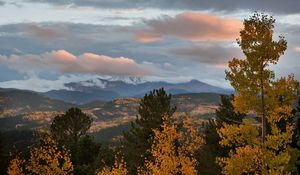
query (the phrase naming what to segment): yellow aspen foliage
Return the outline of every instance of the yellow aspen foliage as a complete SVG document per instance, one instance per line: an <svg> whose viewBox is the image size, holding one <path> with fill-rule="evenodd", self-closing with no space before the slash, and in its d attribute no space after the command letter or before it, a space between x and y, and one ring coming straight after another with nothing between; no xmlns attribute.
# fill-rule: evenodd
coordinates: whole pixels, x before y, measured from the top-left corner
<svg viewBox="0 0 300 175"><path fill-rule="evenodd" d="M34 148L34 147L30 149L30 157L28 161L26 163L26 170L32 174L55 175L65 175L72 174L73 168L72 161L71 163L70 156L69 151L68 151L63 147L60 149L57 142L51 135L45 134L41 139L38 147Z"/></svg>
<svg viewBox="0 0 300 175"><path fill-rule="evenodd" d="M287 43L281 35L278 41L273 41L272 37L275 19L267 15L255 13L251 18L244 20L244 28L240 33L241 39L237 40L247 59L238 59L234 58L229 64L230 71L226 71L226 78L236 90L236 94L233 104L236 111L243 112L261 118L261 122L256 120L245 120L240 124L225 125L217 131L221 139L220 145L231 147L228 157L217 158L218 163L222 168L224 174L232 175L249 174L269 175L270 174L274 175L291 174L285 171L291 157L288 150L288 146L291 142L293 131L293 127L291 122L292 110L292 105L299 94L299 83L295 80L293 75L275 80L275 73L268 68L269 64L277 64L279 57L285 52Z"/></svg>
<svg viewBox="0 0 300 175"><path fill-rule="evenodd" d="M17 156L13 159L12 159L8 168L7 173L9 175L24 175L23 171L23 167L22 165L24 164L24 160L20 159L19 156Z"/></svg>
<svg viewBox="0 0 300 175"><path fill-rule="evenodd" d="M170 119L167 115L163 119L162 130L154 129L154 142L151 148L150 152L153 158L153 159L145 161L145 168L139 171L139 174L159 175L178 174L183 174L190 175L197 174L195 167L196 161L193 157L194 151L203 143L202 139L198 136L196 131L189 126L184 125L189 131L185 132L178 130L177 126L173 124L170 124Z"/></svg>
<svg viewBox="0 0 300 175"><path fill-rule="evenodd" d="M259 135L259 132L257 126L253 125L253 123L251 120L247 120L245 119L241 125L236 125L224 124L223 127L218 130L219 137L223 139L219 142L222 146L235 147L239 147L247 145L254 145L257 143L254 143Z"/></svg>
<svg viewBox="0 0 300 175"><path fill-rule="evenodd" d="M272 84L273 91L269 93L268 99L273 99L267 103L269 107L267 113L266 117L269 128L270 128L263 143L261 137L259 137L259 123L252 120L244 120L242 124L238 125L230 125L226 124L217 131L221 139L220 144L224 146L232 147L236 147L236 149L232 149L227 158L219 158L217 159L219 163L223 168L223 174L241 174L245 173L264 174L289 174L285 169L291 157L288 151L288 145L291 141L293 130L293 126L289 121L289 117L292 116L292 103L296 97L294 94L297 89L296 82L291 75L287 78L282 78ZM285 124L284 128L278 126L280 122ZM239 164L238 162L243 162L243 164ZM277 100L279 96L281 99ZM254 160L260 160L258 161L252 161Z"/></svg>
<svg viewBox="0 0 300 175"><path fill-rule="evenodd" d="M241 39L238 40L238 43L242 49L247 59L239 59L233 58L229 63L230 72L226 70L226 78L236 90L236 95L233 104L236 111L253 114L262 118L262 139L264 139L266 134L266 126L271 114L274 109L290 107L297 97L299 93L299 82L295 80L293 75L289 75L288 77L282 77L276 80L274 71L268 69L269 64L277 64L279 57L284 53L287 44L284 37L280 36L278 41L273 41L272 37L275 19L266 15L256 13L250 18L244 21L244 28L240 33ZM279 117L280 120L283 117Z"/></svg>
<svg viewBox="0 0 300 175"><path fill-rule="evenodd" d="M96 174L99 175L127 175L128 173L128 169L127 171L126 165L123 159L122 158L120 162L117 161L117 158L116 160L113 167L111 168L107 167L103 167L105 168Z"/></svg>
<svg viewBox="0 0 300 175"><path fill-rule="evenodd" d="M201 147L204 142L204 140L202 136L200 136L199 125L190 122L193 120L189 120L188 117L191 117L189 116L188 115L186 119L183 120L183 130L184 128L185 132L183 132L183 138L181 138L182 141L185 148L190 155L193 156L194 153Z"/></svg>
<svg viewBox="0 0 300 175"><path fill-rule="evenodd" d="M260 167L257 165L261 165L262 150L258 147L248 145L244 147L240 147L236 148L235 152L231 151L229 154L229 158L218 158L218 161L221 165L224 164L227 166L224 166L223 171L224 174L236 175L240 175L244 173L254 174L256 175L260 175Z"/></svg>

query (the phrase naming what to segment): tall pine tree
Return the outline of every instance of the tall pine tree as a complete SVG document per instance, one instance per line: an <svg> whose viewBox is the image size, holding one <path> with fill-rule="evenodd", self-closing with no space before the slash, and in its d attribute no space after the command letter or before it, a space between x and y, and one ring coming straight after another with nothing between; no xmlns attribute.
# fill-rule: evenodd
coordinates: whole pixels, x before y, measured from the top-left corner
<svg viewBox="0 0 300 175"><path fill-rule="evenodd" d="M146 158L150 159L149 155L146 151L150 149L153 142L153 129L162 130L161 126L163 123L163 116L167 115L170 116L176 111L176 107L172 107L171 102L171 94L168 95L162 87L161 89L150 91L150 93L145 95L143 99L141 100L139 108L137 117L135 121L131 123L131 129L128 131L123 133L124 138L123 143L123 147L125 158L131 172L135 173L137 168L143 166L144 159Z"/></svg>
<svg viewBox="0 0 300 175"><path fill-rule="evenodd" d="M217 164L216 159L218 157L224 157L228 155L229 151L228 147L223 147L219 144L220 138L216 130L220 128L225 124L238 124L242 123L242 121L246 116L246 114L235 111L232 102L234 98L234 95L221 95L221 102L218 109L216 111L216 120L211 119L205 126L204 135L205 144L203 144L197 152L196 156L198 164L197 166L198 174L204 174L217 175L221 174L221 167Z"/></svg>
<svg viewBox="0 0 300 175"><path fill-rule="evenodd" d="M299 174L300 170L300 98L299 96L294 104L292 114L294 115L292 116L294 127L292 139L292 142L289 149L291 157L289 164L287 168L290 172L292 172L296 174Z"/></svg>

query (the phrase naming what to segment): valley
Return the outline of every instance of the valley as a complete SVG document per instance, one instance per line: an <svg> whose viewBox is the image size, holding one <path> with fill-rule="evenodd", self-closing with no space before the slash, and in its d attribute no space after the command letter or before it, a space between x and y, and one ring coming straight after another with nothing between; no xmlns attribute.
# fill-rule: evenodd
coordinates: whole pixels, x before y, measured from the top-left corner
<svg viewBox="0 0 300 175"><path fill-rule="evenodd" d="M64 113L69 107L78 107L93 118L92 126L88 132L100 140L108 141L110 140L114 140L121 135L122 131L128 129L130 125L130 123L136 119L138 107L140 102L140 98L133 97L125 98L118 98L108 101L95 101L81 105L77 104L74 104L63 101L50 98L35 92L13 89L1 89L1 96L0 107L1 111L0 120L0 127L3 132L18 130L29 130L44 129L49 127L53 118L57 115ZM214 113L218 106L220 98L220 94L214 93L189 93L185 94L177 94L172 96L172 105L178 107L174 115L179 118L187 116L191 116L195 123L199 123L207 121L207 119L214 117Z"/></svg>

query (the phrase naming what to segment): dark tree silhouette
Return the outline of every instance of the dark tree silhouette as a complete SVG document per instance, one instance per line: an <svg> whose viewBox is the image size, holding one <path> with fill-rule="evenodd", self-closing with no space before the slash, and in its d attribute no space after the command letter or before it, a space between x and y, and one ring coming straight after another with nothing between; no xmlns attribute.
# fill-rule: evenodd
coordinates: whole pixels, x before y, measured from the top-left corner
<svg viewBox="0 0 300 175"><path fill-rule="evenodd" d="M82 112L79 108L70 108L65 114L59 115L55 117L51 125L51 132L54 136L56 138L66 143L78 144L77 143L78 141L81 136L85 135L89 128L90 128L92 121L91 117L90 117Z"/></svg>
<svg viewBox="0 0 300 175"><path fill-rule="evenodd" d="M216 120L218 127L221 127L222 123L233 124L238 124L242 123L242 121L245 117L247 115L239 112L235 112L232 102L234 98L234 95L221 95L221 102L218 109L216 111Z"/></svg>
<svg viewBox="0 0 300 175"><path fill-rule="evenodd" d="M51 132L54 137L62 144L66 146L71 152L71 159L74 166L74 174L91 174L90 170L91 171L95 170L95 167L92 165L94 161L98 156L100 152L100 145L92 140L92 139L86 136L86 133L90 127L92 123L92 118L84 113L78 108L71 108L64 113L66 114L59 115L55 117L51 125ZM87 150L91 154L85 155ZM89 156L89 162L85 156ZM93 154L93 156L90 155Z"/></svg>
<svg viewBox="0 0 300 175"><path fill-rule="evenodd" d="M291 146L290 151L291 158L287 169L295 174L298 174L300 171L300 97L298 97L293 107L293 112L292 120L293 118L294 127Z"/></svg>
<svg viewBox="0 0 300 175"><path fill-rule="evenodd" d="M246 114L235 112L232 103L234 96L232 95L221 95L221 102L218 109L216 111L216 120L209 120L208 124L206 124L204 132L204 136L205 144L197 152L196 156L198 163L197 170L198 168L198 174L204 174L217 175L221 174L221 169L216 162L216 157L224 157L228 155L229 149L225 147L223 147L219 144L220 138L216 130L221 127L224 123L229 124L240 124L244 118L245 118Z"/></svg>
<svg viewBox="0 0 300 175"><path fill-rule="evenodd" d="M153 141L153 129L161 129L161 125L163 122L163 116L167 115L171 116L175 112L176 108L171 106L171 94L168 95L162 87L161 89L150 91L150 94L145 94L144 98L141 100L136 121L131 123L131 129L128 131L123 133L124 139L122 143L123 145L124 153L128 163L130 171L134 173L137 167L142 166L145 157L149 158L149 153L147 153L147 150L150 149Z"/></svg>

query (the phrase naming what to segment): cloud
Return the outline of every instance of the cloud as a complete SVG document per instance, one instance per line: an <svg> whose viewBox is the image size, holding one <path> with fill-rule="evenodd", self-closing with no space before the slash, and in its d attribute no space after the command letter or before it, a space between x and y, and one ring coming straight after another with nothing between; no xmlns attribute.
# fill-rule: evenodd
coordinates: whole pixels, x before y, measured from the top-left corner
<svg viewBox="0 0 300 175"><path fill-rule="evenodd" d="M65 29L70 34L68 38L58 38L47 39L45 38L41 39L35 36L25 33L24 29L29 24L25 23L0 25L0 44L0 54L8 56L13 54L18 55L29 53L37 55L53 50L58 50L62 49L66 50L74 55L79 55L86 52L91 52L100 55L108 55L112 57L119 57L121 56L129 58L134 58L134 60L140 63L144 61L149 61L158 63L167 62L171 59L174 64L174 60L167 52L169 48L181 43L184 40L165 40L159 43L147 44L141 44L132 38L132 30L137 29L138 26L127 27L121 26L110 26L86 24L58 23L37 23L36 25L49 28L55 28L55 26L63 26L57 29Z"/></svg>
<svg viewBox="0 0 300 175"><path fill-rule="evenodd" d="M12 69L17 70L21 72L30 74L31 73L42 72L47 71L58 72L62 74L67 73L74 74L78 73L83 74L92 74L115 75L121 75L142 76L147 74L151 74L151 71L129 58L120 57L114 58L107 56L103 55L99 55L92 53L85 53L81 55L77 56L64 50L58 50L56 51L48 52L38 55L29 54L25 55L20 55L0 56L0 63Z"/></svg>
<svg viewBox="0 0 300 175"><path fill-rule="evenodd" d="M16 80L12 80L1 82L0 83L0 87L5 88L11 88L22 89L31 90L39 92L46 92L51 90L55 90L66 89L70 90L69 88L65 86L65 84L73 82L79 82L83 81L84 82L88 80L92 80L96 82L97 82L98 78L103 78L100 76L90 74L86 74L84 75L62 75L57 78L58 79L51 80L43 79L35 75L32 75L26 79Z"/></svg>
<svg viewBox="0 0 300 175"><path fill-rule="evenodd" d="M188 40L193 41L202 41L211 40L220 41L233 40L237 38L240 30L242 27L242 22L238 20L229 18L224 18L213 15L191 12L184 12L173 17L165 16L159 19L150 20L144 21L147 27L144 29L136 31L136 39L141 42L151 42L156 41L160 39L165 36L169 36Z"/></svg>
<svg viewBox="0 0 300 175"><path fill-rule="evenodd" d="M58 50L62 48L77 54L85 52L87 50L90 52L98 52L108 55L114 55L108 51L112 50L117 51L124 49L117 45L123 43L135 42L132 38L132 32L126 31L122 26L110 26L76 23L48 22L46 23L23 23L0 25L0 43L6 43L0 45L0 54L7 54L7 52L16 53L13 49L16 48L25 52L26 53L40 53L52 50ZM123 54L115 54L119 56Z"/></svg>
<svg viewBox="0 0 300 175"><path fill-rule="evenodd" d="M70 33L67 32L66 27L64 24L53 24L46 26L48 25L40 25L32 23L33 24L25 24L22 26L25 33L27 35L31 37L39 38L44 39L55 39L64 38L70 36Z"/></svg>
<svg viewBox="0 0 300 175"><path fill-rule="evenodd" d="M145 30L147 31L145 31L139 30L141 31L137 31L137 33L135 35L136 40L140 42L146 43L151 42L155 42L161 40L161 36L160 34L149 31Z"/></svg>
<svg viewBox="0 0 300 175"><path fill-rule="evenodd" d="M170 51L171 53L176 55L183 59L188 59L196 62L215 65L218 67L224 67L224 65L227 65L227 62L234 57L239 58L243 55L240 49L236 47L223 45L214 43L210 44L204 43L200 44L195 44L191 47L179 48L171 49Z"/></svg>
<svg viewBox="0 0 300 175"><path fill-rule="evenodd" d="M300 53L300 47L296 47L295 46L294 51Z"/></svg>
<svg viewBox="0 0 300 175"><path fill-rule="evenodd" d="M295 13L299 13L300 9L300 1L296 0L263 0L265 1L257 0L246 1L236 0L228 0L224 1L216 0L162 0L138 0L140 1L132 0L76 0L24 0L28 2L33 2L48 3L56 5L71 5L76 7L81 6L87 6L97 8L117 8L121 9L144 8L171 9L172 10L205 10L222 11L229 12L241 10L262 11L266 11L270 12L291 14Z"/></svg>

